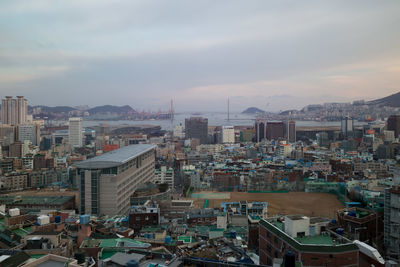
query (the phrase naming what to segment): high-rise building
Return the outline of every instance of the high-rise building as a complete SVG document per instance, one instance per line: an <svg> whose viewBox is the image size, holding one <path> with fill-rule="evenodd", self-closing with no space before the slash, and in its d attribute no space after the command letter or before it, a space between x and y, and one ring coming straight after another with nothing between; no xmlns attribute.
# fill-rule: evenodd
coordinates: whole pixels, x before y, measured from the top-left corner
<svg viewBox="0 0 400 267"><path fill-rule="evenodd" d="M222 129L222 133L221 138L222 143L231 144L235 143L235 136L234 127L232 126L223 126Z"/></svg>
<svg viewBox="0 0 400 267"><path fill-rule="evenodd" d="M387 123L387 130L392 131L394 131L395 137L396 138L398 138L400 133L400 115L392 115L388 118Z"/></svg>
<svg viewBox="0 0 400 267"><path fill-rule="evenodd" d="M399 176L398 170L395 170L395 178L394 185L390 188L385 189L384 208L384 243L386 250L386 255L389 259L400 260L400 203L400 189Z"/></svg>
<svg viewBox="0 0 400 267"><path fill-rule="evenodd" d="M290 120L288 121L287 134L287 138L290 143L295 143L296 141L296 122L294 120Z"/></svg>
<svg viewBox="0 0 400 267"><path fill-rule="evenodd" d="M207 144L208 142L208 120L207 118L197 117L192 117L189 119L185 119L185 138L188 139L193 139L195 138L200 140L200 144Z"/></svg>
<svg viewBox="0 0 400 267"><path fill-rule="evenodd" d="M27 120L27 101L23 96L19 96L15 99L11 96L6 96L6 98L2 99L1 114L2 124L7 124L16 126L17 125L25 123Z"/></svg>
<svg viewBox="0 0 400 267"><path fill-rule="evenodd" d="M354 131L354 122L352 118L348 117L343 117L341 121L341 131L344 137L346 138L352 135Z"/></svg>
<svg viewBox="0 0 400 267"><path fill-rule="evenodd" d="M257 120L255 124L255 138L257 143L261 141L266 138L266 122L259 120Z"/></svg>
<svg viewBox="0 0 400 267"><path fill-rule="evenodd" d="M270 140L275 140L282 139L284 138L285 128L284 122L280 121L271 121L267 122L267 139Z"/></svg>
<svg viewBox="0 0 400 267"><path fill-rule="evenodd" d="M77 172L77 182L79 190L80 202L79 209L81 214L108 215L128 214L130 206L130 200L131 196L140 185L154 180L155 170L155 146L150 144L139 144L127 146L104 154L76 164Z"/></svg>
<svg viewBox="0 0 400 267"><path fill-rule="evenodd" d="M74 148L83 146L83 138L82 125L83 124L82 119L82 118L75 117L77 118L70 118L69 121L69 133L68 131L69 144Z"/></svg>
<svg viewBox="0 0 400 267"><path fill-rule="evenodd" d="M40 128L38 124L21 124L17 126L18 135L18 141L24 142L25 141L30 141L33 145L38 146L40 143Z"/></svg>

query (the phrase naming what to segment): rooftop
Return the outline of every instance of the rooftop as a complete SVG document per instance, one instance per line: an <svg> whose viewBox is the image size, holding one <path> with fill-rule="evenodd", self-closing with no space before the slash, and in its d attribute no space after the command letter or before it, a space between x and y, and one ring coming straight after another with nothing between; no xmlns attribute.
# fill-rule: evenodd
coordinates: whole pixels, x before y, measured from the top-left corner
<svg viewBox="0 0 400 267"><path fill-rule="evenodd" d="M296 249L300 251L325 252L341 252L348 251L357 250L357 246L345 240L341 241L331 237L332 236L328 234L324 234L312 236L308 236L299 238L293 238L284 232L283 227L283 223L275 220L261 220L260 224L287 242Z"/></svg>
<svg viewBox="0 0 400 267"><path fill-rule="evenodd" d="M136 157L149 151L150 151L156 147L155 145L147 144L138 144L132 145L127 146L105 153L102 155L80 162L73 165L78 168L90 169L107 168L116 167L123 164Z"/></svg>
<svg viewBox="0 0 400 267"><path fill-rule="evenodd" d="M12 195L1 195L0 198L0 202L7 205L57 205L61 205L70 200L74 198L74 196L60 196L62 195L54 196L28 196L22 195L20 199L16 200L16 196Z"/></svg>

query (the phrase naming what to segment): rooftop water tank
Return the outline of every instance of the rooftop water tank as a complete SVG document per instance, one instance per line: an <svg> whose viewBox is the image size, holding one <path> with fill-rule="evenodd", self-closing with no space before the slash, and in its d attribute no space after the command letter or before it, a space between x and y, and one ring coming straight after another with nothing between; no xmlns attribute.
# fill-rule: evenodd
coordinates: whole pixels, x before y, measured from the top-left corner
<svg viewBox="0 0 400 267"><path fill-rule="evenodd" d="M80 224L88 224L90 221L90 216L86 214L85 215L81 215L80 218Z"/></svg>

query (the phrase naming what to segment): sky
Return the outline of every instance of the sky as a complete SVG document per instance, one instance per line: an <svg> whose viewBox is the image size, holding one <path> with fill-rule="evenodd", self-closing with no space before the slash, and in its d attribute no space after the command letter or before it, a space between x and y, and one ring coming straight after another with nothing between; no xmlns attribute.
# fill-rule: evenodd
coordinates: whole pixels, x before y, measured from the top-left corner
<svg viewBox="0 0 400 267"><path fill-rule="evenodd" d="M37 0L33 1L1 0L0 5L0 96L24 95L30 105L70 105L130 105L135 109L168 110L172 98L176 111L225 111L229 97L231 111L238 112L252 106L271 111L301 108L308 104L331 102L349 102L355 100L380 98L400 91L400 0L376 1L363 0L355 1L284 1L255 0L249 1L221 0L215 1L135 0Z"/></svg>

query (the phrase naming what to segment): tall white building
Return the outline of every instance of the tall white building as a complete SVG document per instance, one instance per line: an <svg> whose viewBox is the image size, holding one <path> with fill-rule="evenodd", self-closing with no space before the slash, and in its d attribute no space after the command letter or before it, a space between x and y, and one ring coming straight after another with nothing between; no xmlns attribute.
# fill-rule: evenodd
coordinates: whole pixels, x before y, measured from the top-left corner
<svg viewBox="0 0 400 267"><path fill-rule="evenodd" d="M155 178L154 182L157 184L162 184L167 183L171 189L172 188L174 187L174 170L171 168L167 169L167 167L165 166L161 166L161 168L155 170Z"/></svg>
<svg viewBox="0 0 400 267"><path fill-rule="evenodd" d="M16 126L17 125L25 123L27 120L27 101L23 96L19 96L15 99L11 96L6 96L6 98L2 100L1 112L1 116L2 124L7 124Z"/></svg>
<svg viewBox="0 0 400 267"><path fill-rule="evenodd" d="M83 146L83 131L82 133L83 127L82 128L83 123L82 118L74 117L76 118L70 118L69 121L69 131L68 135L69 139L69 144L74 148Z"/></svg>
<svg viewBox="0 0 400 267"><path fill-rule="evenodd" d="M235 136L234 127L232 126L223 126L222 129L222 143L232 144L235 143Z"/></svg>

